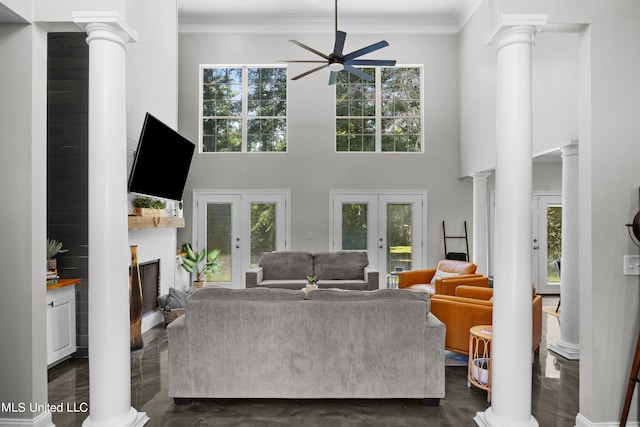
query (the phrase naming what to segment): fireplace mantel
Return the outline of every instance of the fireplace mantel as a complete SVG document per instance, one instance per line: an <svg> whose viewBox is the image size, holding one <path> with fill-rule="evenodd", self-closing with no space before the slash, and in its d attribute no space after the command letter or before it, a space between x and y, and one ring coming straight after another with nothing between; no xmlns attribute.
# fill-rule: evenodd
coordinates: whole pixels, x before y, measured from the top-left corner
<svg viewBox="0 0 640 427"><path fill-rule="evenodd" d="M184 218L168 217L150 217L128 216L128 230L139 230L161 228L184 228L185 224Z"/></svg>

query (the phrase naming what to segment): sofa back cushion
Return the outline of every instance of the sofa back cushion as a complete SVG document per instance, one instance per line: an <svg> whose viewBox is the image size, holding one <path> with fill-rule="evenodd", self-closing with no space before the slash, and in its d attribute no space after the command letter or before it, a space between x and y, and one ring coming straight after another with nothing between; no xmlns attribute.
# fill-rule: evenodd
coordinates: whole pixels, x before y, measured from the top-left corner
<svg viewBox="0 0 640 427"><path fill-rule="evenodd" d="M202 301L221 300L252 301L276 301L305 300L305 294L299 290L282 289L274 288L257 288L235 289L212 287L205 287L192 294L187 301L191 304Z"/></svg>
<svg viewBox="0 0 640 427"><path fill-rule="evenodd" d="M314 254L314 274L321 280L363 280L364 276L364 270L368 263L368 257L366 251L340 251L338 252L319 252Z"/></svg>
<svg viewBox="0 0 640 427"><path fill-rule="evenodd" d="M446 259L448 260L441 260L436 268L442 272L462 274L475 274L477 267L477 265L473 263L464 261L452 260Z"/></svg>
<svg viewBox="0 0 640 427"><path fill-rule="evenodd" d="M305 252L292 252L282 251L280 252L272 252L263 254L259 262L259 266L263 268L263 280L272 280L281 279L285 280L298 279L306 279L307 276L313 276L313 254Z"/></svg>
<svg viewBox="0 0 640 427"><path fill-rule="evenodd" d="M320 289L309 292L306 296L306 300L319 301L335 301L339 302L356 301L406 300L413 301L424 301L427 305L427 314L430 310L430 295L425 292L418 292L400 289L383 289L367 291L336 289Z"/></svg>

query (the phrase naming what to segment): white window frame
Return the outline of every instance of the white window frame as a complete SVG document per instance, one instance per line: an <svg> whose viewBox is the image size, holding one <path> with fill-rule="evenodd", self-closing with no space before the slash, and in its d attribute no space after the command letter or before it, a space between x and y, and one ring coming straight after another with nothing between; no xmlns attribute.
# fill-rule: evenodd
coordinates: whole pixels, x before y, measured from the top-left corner
<svg viewBox="0 0 640 427"><path fill-rule="evenodd" d="M334 119L333 126L334 150L336 153L345 154L349 153L354 154L371 153L394 154L423 154L425 150L424 145L424 65L420 64L403 64L392 67L384 67L380 66L370 67L354 67L359 69L375 71L375 115L373 116L375 121L375 151L338 151L336 138L337 134L337 128L336 123L338 118L364 118L368 116L337 116L336 111L336 105L337 99L335 89L333 92ZM386 116L382 116L382 87L381 78L382 68L420 68L420 151L382 151L382 130L381 121Z"/></svg>
<svg viewBox="0 0 640 427"><path fill-rule="evenodd" d="M248 74L247 70L250 68L283 68L288 74L288 68L282 64L200 64L199 69L198 91L199 95L198 149L200 154L229 154L252 153L268 154L271 153L284 153L288 152L288 132L289 128L288 123L288 109L289 91L288 76L285 80L286 82L287 102L286 113L284 117L286 122L285 139L287 143L285 151L248 151L248 128L247 124L249 120L257 118L248 116ZM203 74L205 68L240 68L243 70L242 89L242 115L238 117L242 120L241 149L239 152L207 151L203 151L203 121L204 117L203 112Z"/></svg>

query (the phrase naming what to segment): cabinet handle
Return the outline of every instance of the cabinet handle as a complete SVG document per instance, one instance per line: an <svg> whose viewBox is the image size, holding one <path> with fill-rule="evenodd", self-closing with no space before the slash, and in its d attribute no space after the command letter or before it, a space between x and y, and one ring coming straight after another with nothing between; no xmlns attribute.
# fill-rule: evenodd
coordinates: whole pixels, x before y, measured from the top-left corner
<svg viewBox="0 0 640 427"><path fill-rule="evenodd" d="M52 307L54 307L54 303L52 300L48 305Z"/></svg>

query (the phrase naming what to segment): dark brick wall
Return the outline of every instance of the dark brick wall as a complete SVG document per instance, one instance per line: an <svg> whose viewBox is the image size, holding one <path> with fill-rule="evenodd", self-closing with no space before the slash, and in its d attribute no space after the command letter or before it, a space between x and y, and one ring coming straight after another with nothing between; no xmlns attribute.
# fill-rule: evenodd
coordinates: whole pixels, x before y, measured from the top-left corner
<svg viewBox="0 0 640 427"><path fill-rule="evenodd" d="M79 278L83 281L76 288L76 326L78 355L86 354L88 346L88 154L88 103L89 51L85 33L50 33L48 37L48 70L47 169L47 236L52 239L59 240L69 252L57 256L59 275L63 278Z"/></svg>

